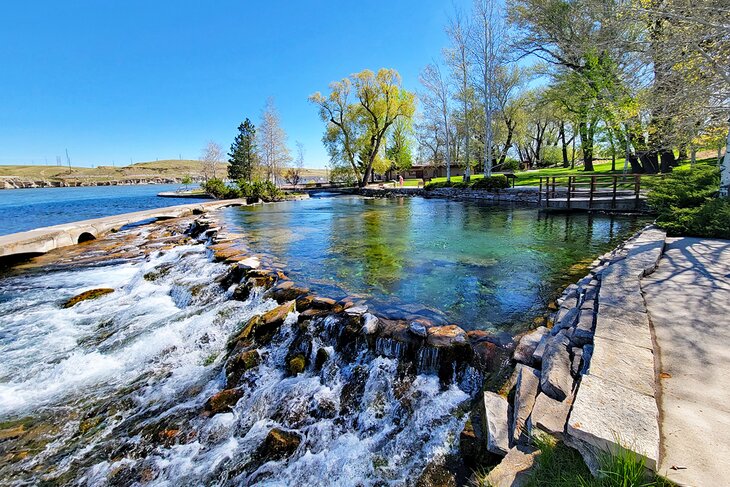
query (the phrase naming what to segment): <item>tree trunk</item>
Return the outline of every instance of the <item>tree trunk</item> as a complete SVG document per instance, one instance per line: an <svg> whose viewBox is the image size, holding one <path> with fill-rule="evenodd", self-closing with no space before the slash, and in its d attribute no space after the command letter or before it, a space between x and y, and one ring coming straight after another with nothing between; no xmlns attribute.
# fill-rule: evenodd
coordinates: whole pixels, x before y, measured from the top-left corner
<svg viewBox="0 0 730 487"><path fill-rule="evenodd" d="M686 161L687 159L687 147L682 145L679 149L679 151L677 159L679 161Z"/></svg>
<svg viewBox="0 0 730 487"><path fill-rule="evenodd" d="M653 151L648 151L640 154L639 161L643 167L643 172L647 174L657 174L659 171L659 161L657 152Z"/></svg>
<svg viewBox="0 0 730 487"><path fill-rule="evenodd" d="M594 171L593 160L593 147L592 132L589 128L587 123L581 122L579 125L579 131L581 138L581 146L583 150L584 171L590 172Z"/></svg>
<svg viewBox="0 0 730 487"><path fill-rule="evenodd" d="M562 120L560 123L559 136L561 140L562 144L562 148L563 168L569 168L570 164L568 157L568 153L566 141L565 130L564 122Z"/></svg>
<svg viewBox="0 0 730 487"><path fill-rule="evenodd" d="M730 198L730 128L727 136L725 153L723 161L720 165L721 178L719 196L725 198Z"/></svg>
<svg viewBox="0 0 730 487"><path fill-rule="evenodd" d="M675 161L674 154L672 150L664 150L659 153L661 162L660 167L661 173L668 173L672 171Z"/></svg>
<svg viewBox="0 0 730 487"><path fill-rule="evenodd" d="M507 123L507 129L508 129L506 141L504 148L500 154L499 165L501 167L504 165L508 151L511 145L514 131L514 127Z"/></svg>
<svg viewBox="0 0 730 487"><path fill-rule="evenodd" d="M696 161L696 156L697 150L695 146L693 145L692 144L691 151L691 168L694 168Z"/></svg>

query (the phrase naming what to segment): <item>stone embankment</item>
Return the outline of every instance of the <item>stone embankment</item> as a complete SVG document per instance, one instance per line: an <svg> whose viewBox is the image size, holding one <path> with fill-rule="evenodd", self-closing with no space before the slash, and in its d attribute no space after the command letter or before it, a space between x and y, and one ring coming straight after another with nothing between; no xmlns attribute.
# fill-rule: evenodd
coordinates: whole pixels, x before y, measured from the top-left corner
<svg viewBox="0 0 730 487"><path fill-rule="evenodd" d="M478 189L462 188L440 188L431 190L427 190L422 188L404 187L386 188L364 188L359 190L359 194L366 196L373 197L419 196L427 198L442 198L466 201L511 202L537 204L539 199L539 188L530 186L516 186L518 187L504 189L497 192L492 192ZM560 195L562 190L557 189L555 195Z"/></svg>
<svg viewBox="0 0 730 487"><path fill-rule="evenodd" d="M548 434L579 450L593 474L598 473L600 456L604 453L625 449L644 459L648 468L657 469L660 442L654 358L651 328L639 280L654 270L663 252L665 232L649 227L612 252L599 257L588 275L566 289L557 302L557 309L549 323L551 327L540 327L523 336L517 345L513 357L517 365L511 381L510 395L484 392L484 418L489 452L506 457L487 479L495 486L511 485L525 475L537 453L530 445L530 437L535 434Z"/></svg>

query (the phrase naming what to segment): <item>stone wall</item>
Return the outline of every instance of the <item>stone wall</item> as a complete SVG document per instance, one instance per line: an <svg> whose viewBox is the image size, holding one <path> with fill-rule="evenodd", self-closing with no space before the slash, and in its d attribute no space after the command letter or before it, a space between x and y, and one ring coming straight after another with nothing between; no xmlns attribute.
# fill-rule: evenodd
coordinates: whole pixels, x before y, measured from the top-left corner
<svg viewBox="0 0 730 487"><path fill-rule="evenodd" d="M360 195L375 197L419 196L427 198L443 198L464 201L516 202L522 203L537 204L539 200L539 187L519 186L514 188L509 188L496 192L490 192L485 190L462 188L443 188L428 190L422 188L402 187L377 189L373 188L363 188L358 191ZM555 197L565 197L565 191L558 188L555 193Z"/></svg>
<svg viewBox="0 0 730 487"><path fill-rule="evenodd" d="M484 406L488 448L491 453L505 455L517 448L530 451L529 437L538 432L549 434L579 450L594 475L598 471L601 452L615 452L620 446L643 458L648 468L656 468L659 452L658 408L655 396L655 377L653 347L649 319L640 286L640 279L654 270L663 252L666 233L652 227L648 227L615 250L594 261L591 272L575 284L568 286L559 299L549 327L541 327L526 334L520 339L513 356L517 364L510 386L514 392L511 404L504 396L489 392L484 393ZM493 485L501 485L502 479L494 477ZM506 467L496 470L502 475L509 471Z"/></svg>

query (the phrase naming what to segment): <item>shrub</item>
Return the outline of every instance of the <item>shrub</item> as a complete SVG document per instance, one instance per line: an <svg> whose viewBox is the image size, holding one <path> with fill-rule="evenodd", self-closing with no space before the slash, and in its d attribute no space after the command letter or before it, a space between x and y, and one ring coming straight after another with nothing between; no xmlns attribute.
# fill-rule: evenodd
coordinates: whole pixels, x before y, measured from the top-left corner
<svg viewBox="0 0 730 487"><path fill-rule="evenodd" d="M427 183L424 187L425 190L431 190L449 187L453 186L453 182L447 181L441 181L439 182L431 182Z"/></svg>
<svg viewBox="0 0 730 487"><path fill-rule="evenodd" d="M498 190L509 188L509 182L507 178L503 175L493 175L495 176L486 177L479 179L475 180L471 186L475 189L480 189L490 191L500 191Z"/></svg>
<svg viewBox="0 0 730 487"><path fill-rule="evenodd" d="M730 200L716 198L720 182L718 169L710 166L699 166L689 171L678 171L654 183L648 197L649 204L658 214L657 223L672 236L693 236L723 238L730 238Z"/></svg>
<svg viewBox="0 0 730 487"><path fill-rule="evenodd" d="M282 199L282 194L275 184L268 180L264 181L257 180L255 181L247 181L242 179L237 182L239 187L241 196L248 198L258 198L267 201L276 201Z"/></svg>
<svg viewBox="0 0 730 487"><path fill-rule="evenodd" d="M240 191L236 188L227 186L225 182L217 178L213 178L204 183L202 187L206 193L218 199L231 199L241 197Z"/></svg>

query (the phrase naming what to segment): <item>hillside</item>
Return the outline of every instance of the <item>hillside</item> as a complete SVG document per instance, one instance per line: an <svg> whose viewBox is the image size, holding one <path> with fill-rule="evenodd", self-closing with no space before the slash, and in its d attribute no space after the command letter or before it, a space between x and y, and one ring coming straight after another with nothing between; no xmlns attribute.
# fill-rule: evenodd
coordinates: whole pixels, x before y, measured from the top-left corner
<svg viewBox="0 0 730 487"><path fill-rule="evenodd" d="M94 184L110 182L152 182L156 180L179 180L186 176L190 176L196 180L203 178L203 164L197 160L162 160L158 161L142 162L123 167L99 166L94 168L78 167L27 165L0 165L0 179L6 180L13 179L31 182L38 182L43 181L63 185ZM302 169L302 178L317 178L326 176L326 171L322 169ZM226 175L227 163L220 163L216 172L220 175Z"/></svg>

